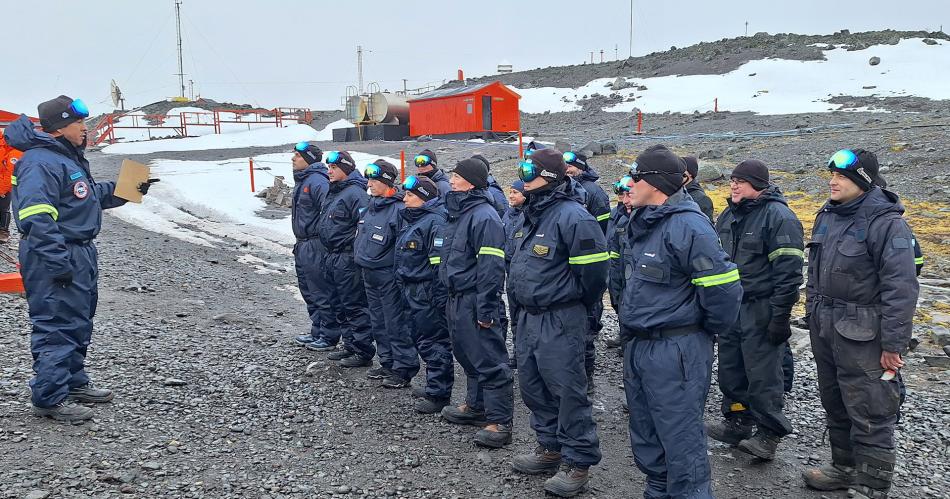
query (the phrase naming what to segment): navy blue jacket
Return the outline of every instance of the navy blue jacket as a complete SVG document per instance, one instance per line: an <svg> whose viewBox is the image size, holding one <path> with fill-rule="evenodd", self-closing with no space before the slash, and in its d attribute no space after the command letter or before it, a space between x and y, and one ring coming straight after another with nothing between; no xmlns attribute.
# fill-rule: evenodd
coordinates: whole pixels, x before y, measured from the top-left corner
<svg viewBox="0 0 950 499"><path fill-rule="evenodd" d="M622 245L626 238L627 226L630 218L630 214L622 203L618 202L612 211L608 224L607 241L607 247L610 258L610 262L608 274L608 288L612 299L619 299L623 290L624 274L622 255ZM619 306L619 303L614 303L615 308Z"/></svg>
<svg viewBox="0 0 950 499"><path fill-rule="evenodd" d="M528 307L548 307L578 302L588 306L599 300L606 286L609 259L605 237L596 220L586 211L576 190L576 182L569 178L563 184L540 193L529 193L524 212L523 230L515 234L515 250L510 266L509 291L517 304Z"/></svg>
<svg viewBox="0 0 950 499"><path fill-rule="evenodd" d="M642 207L635 211L628 225L628 238L623 255L625 281L620 314L621 326L631 330L653 330L697 325L709 334L718 334L732 328L737 319L742 296L739 272L723 250L708 219L685 191L679 190L662 205Z"/></svg>
<svg viewBox="0 0 950 499"><path fill-rule="evenodd" d="M884 351L905 353L911 338L919 288L916 276L914 235L903 217L904 208L895 193L876 187L860 197L845 204L826 203L816 218L808 248L808 276L806 290L806 311L821 328L833 328L848 339L859 341L878 339Z"/></svg>
<svg viewBox="0 0 950 499"><path fill-rule="evenodd" d="M126 201L113 195L115 182L96 182L81 149L77 149L64 138L54 138L47 133L35 129L33 123L22 115L3 132L7 144L25 153L15 166L12 179L12 210L17 227L31 252L38 255L52 276L62 275L73 270L66 243L93 240L101 230L102 210L122 206Z"/></svg>
<svg viewBox="0 0 950 499"><path fill-rule="evenodd" d="M442 235L443 243L439 272L440 280L450 295L467 292L476 292L476 319L482 322L498 321L498 301L505 277L504 230L487 189L476 189L466 192L454 191L444 196L449 218Z"/></svg>
<svg viewBox="0 0 950 499"><path fill-rule="evenodd" d="M524 213L523 211L524 205L516 207L509 206L501 220L505 231L505 253L506 264L510 264L515 249L514 238L517 233L522 230L522 225L524 221Z"/></svg>
<svg viewBox="0 0 950 499"><path fill-rule="evenodd" d="M737 204L728 199L728 205L718 219L716 227L722 246L735 264L739 267L744 300L759 299L769 300L773 316L787 316L799 299L799 288L803 282L804 248L802 223L787 205L787 201L779 188L773 185L767 188L756 199L745 199Z"/></svg>
<svg viewBox="0 0 950 499"><path fill-rule="evenodd" d="M395 263L397 276L403 282L437 281L439 264L441 263L440 254L442 247L441 232L447 220L447 212L440 197L428 201L419 208L405 208L400 212L397 242L395 248Z"/></svg>
<svg viewBox="0 0 950 499"><path fill-rule="evenodd" d="M609 197L603 189L596 183L600 177L594 169L590 168L575 177L575 180L580 183L587 195L586 200L586 207L589 212L597 221L600 224L603 234L607 234L607 226L611 210Z"/></svg>
<svg viewBox="0 0 950 499"><path fill-rule="evenodd" d="M440 196L444 197L447 193L451 191L451 186L447 175L442 170L435 166L432 171L427 173L422 174L431 179L436 185L439 191Z"/></svg>
<svg viewBox="0 0 950 499"><path fill-rule="evenodd" d="M403 208L402 195L399 193L392 197L370 197L367 208L358 223L357 235L354 241L354 254L357 265L365 268L376 269L392 267L394 263L396 240L398 236L399 213Z"/></svg>
<svg viewBox="0 0 950 499"><path fill-rule="evenodd" d="M361 215L368 203L367 180L359 173L353 170L345 180L331 183L323 208L318 229L318 233L322 243L331 252L342 252L347 250L352 244L356 236L357 225Z"/></svg>
<svg viewBox="0 0 950 499"><path fill-rule="evenodd" d="M492 197L494 206L500 218L504 216L508 208L507 196L502 188L491 174L488 175L488 191Z"/></svg>
<svg viewBox="0 0 950 499"><path fill-rule="evenodd" d="M320 162L309 165L306 169L292 172L295 182L293 194L293 201L291 209L293 232L297 239L311 239L318 236L318 226L320 222L321 213L330 185L326 166Z"/></svg>

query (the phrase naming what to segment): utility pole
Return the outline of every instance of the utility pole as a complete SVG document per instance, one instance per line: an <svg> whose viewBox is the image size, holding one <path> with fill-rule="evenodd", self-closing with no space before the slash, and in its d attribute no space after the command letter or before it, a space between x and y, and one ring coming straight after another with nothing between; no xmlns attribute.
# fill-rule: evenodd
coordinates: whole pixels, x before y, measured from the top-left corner
<svg viewBox="0 0 950 499"><path fill-rule="evenodd" d="M189 79L189 92L190 100L192 101L196 100L194 98L194 83L193 79Z"/></svg>
<svg viewBox="0 0 950 499"><path fill-rule="evenodd" d="M615 60L619 60L619 48L617 44L615 44Z"/></svg>
<svg viewBox="0 0 950 499"><path fill-rule="evenodd" d="M594 51L591 51L590 54L590 63L593 64L594 62Z"/></svg>
<svg viewBox="0 0 950 499"><path fill-rule="evenodd" d="M358 45L357 49L358 61L358 83L359 95L362 95L364 90L363 83L362 52L362 47Z"/></svg>
<svg viewBox="0 0 950 499"><path fill-rule="evenodd" d="M748 36L748 26L749 24L747 20L745 23L745 36Z"/></svg>
<svg viewBox="0 0 950 499"><path fill-rule="evenodd" d="M406 95L408 95L407 90L407 79L402 79L403 83L403 93Z"/></svg>
<svg viewBox="0 0 950 499"><path fill-rule="evenodd" d="M630 18L629 41L629 48L628 57L632 57L633 37L633 0L630 0Z"/></svg>
<svg viewBox="0 0 950 499"><path fill-rule="evenodd" d="M183 99L185 96L185 89L183 68L182 47L181 26L180 7L182 3L182 0L175 0L176 17L177 25L177 35L178 57L178 62L180 95Z"/></svg>
<svg viewBox="0 0 950 499"><path fill-rule="evenodd" d="M600 62L603 63L604 61L604 51L602 48L600 51Z"/></svg>

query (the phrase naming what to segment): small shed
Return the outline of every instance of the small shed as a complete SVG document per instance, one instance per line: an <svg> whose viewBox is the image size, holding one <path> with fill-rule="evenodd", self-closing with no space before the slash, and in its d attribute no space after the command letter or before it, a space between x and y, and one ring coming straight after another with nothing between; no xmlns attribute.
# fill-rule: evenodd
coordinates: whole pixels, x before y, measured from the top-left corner
<svg viewBox="0 0 950 499"><path fill-rule="evenodd" d="M409 100L410 136L432 135L468 137L479 136L487 138L506 132L516 132L520 130L520 119L518 103L520 95L498 81L476 85L455 87L436 90L420 95Z"/></svg>

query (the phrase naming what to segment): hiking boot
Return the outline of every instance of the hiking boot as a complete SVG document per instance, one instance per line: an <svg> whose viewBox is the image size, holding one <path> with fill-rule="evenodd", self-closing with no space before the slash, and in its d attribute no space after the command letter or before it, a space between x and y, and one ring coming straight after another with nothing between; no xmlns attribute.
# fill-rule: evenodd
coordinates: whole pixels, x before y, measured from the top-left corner
<svg viewBox="0 0 950 499"><path fill-rule="evenodd" d="M560 452L549 450L539 444L533 454L525 454L515 456L512 461L512 469L517 472L525 474L533 475L556 472L560 466L562 457Z"/></svg>
<svg viewBox="0 0 950 499"><path fill-rule="evenodd" d="M739 450L753 455L761 459L770 460L774 459L776 450L781 438L761 428L760 428L752 438L745 439L740 441L737 446Z"/></svg>
<svg viewBox="0 0 950 499"><path fill-rule="evenodd" d="M76 388L69 389L68 398L73 401L84 403L107 403L114 399L113 391L107 389L95 388L90 382L84 385Z"/></svg>
<svg viewBox="0 0 950 499"><path fill-rule="evenodd" d="M543 488L547 492L560 497L573 497L586 490L589 479L589 467L563 463L556 475L546 480Z"/></svg>
<svg viewBox="0 0 950 499"><path fill-rule="evenodd" d="M74 403L70 401L64 401L50 408L43 408L32 405L33 414L40 417L48 417L57 421L70 422L69 423L86 421L93 418L94 412L88 408Z"/></svg>
<svg viewBox="0 0 950 499"><path fill-rule="evenodd" d="M310 344L305 345L306 349L313 351L321 352L334 350L337 346L327 342L325 339L321 338L308 343Z"/></svg>
<svg viewBox="0 0 950 499"><path fill-rule="evenodd" d="M617 337L609 337L604 340L604 342L607 348L617 348L622 347L623 343L619 336Z"/></svg>
<svg viewBox="0 0 950 499"><path fill-rule="evenodd" d="M366 376L369 379L378 379L380 380L388 378L394 374L391 370L382 366L381 366L368 370Z"/></svg>
<svg viewBox="0 0 950 499"><path fill-rule="evenodd" d="M424 414L435 414L441 412L445 407L449 405L450 401L448 398L442 399L433 398L433 397L424 396L415 402L414 409L418 412Z"/></svg>
<svg viewBox="0 0 950 499"><path fill-rule="evenodd" d="M364 357L359 355L353 354L341 360L339 364L341 367L350 368L356 368L367 367L372 366L373 362L372 359Z"/></svg>
<svg viewBox="0 0 950 499"><path fill-rule="evenodd" d="M391 373L382 383L382 387L393 389L399 389L406 388L411 386L411 380L405 378L395 373Z"/></svg>
<svg viewBox="0 0 950 499"><path fill-rule="evenodd" d="M802 477L806 485L810 488L823 491L842 490L848 489L854 485L856 477L856 473L853 467L844 466L832 463L823 465L818 468L809 468L802 472Z"/></svg>
<svg viewBox="0 0 950 499"><path fill-rule="evenodd" d="M753 437L754 426L745 419L737 416L730 416L721 421L713 423L707 423L705 427L707 435L716 440L733 446L738 445L740 441Z"/></svg>
<svg viewBox="0 0 950 499"><path fill-rule="evenodd" d="M315 340L312 335L308 334L304 335L295 336L294 341L295 343L301 346L306 346L314 342Z"/></svg>
<svg viewBox="0 0 950 499"><path fill-rule="evenodd" d="M512 429L511 425L497 424L490 424L475 433L474 441L477 445L490 448L500 448L512 442Z"/></svg>
<svg viewBox="0 0 950 499"><path fill-rule="evenodd" d="M357 355L351 351L344 348L344 349L339 350L332 352L327 356L327 360L338 361Z"/></svg>
<svg viewBox="0 0 950 499"><path fill-rule="evenodd" d="M442 409L441 414L444 419L453 424L470 425L482 427L486 425L485 414L484 410L472 410L467 404L463 404L457 407L453 406L447 406Z"/></svg>
<svg viewBox="0 0 950 499"><path fill-rule="evenodd" d="M426 386L412 386L411 393L412 397L417 398L423 398L427 397Z"/></svg>

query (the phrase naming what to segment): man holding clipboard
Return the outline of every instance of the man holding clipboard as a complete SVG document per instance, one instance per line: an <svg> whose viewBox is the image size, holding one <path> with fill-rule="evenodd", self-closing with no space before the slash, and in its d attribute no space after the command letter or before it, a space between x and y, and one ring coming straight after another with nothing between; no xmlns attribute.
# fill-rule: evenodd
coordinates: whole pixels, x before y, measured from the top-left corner
<svg viewBox="0 0 950 499"><path fill-rule="evenodd" d="M11 146L24 152L13 173L12 200L14 219L21 235L19 256L32 326L31 343L35 376L30 382L34 415L70 422L92 419L93 411L74 402L103 403L113 400L112 391L92 386L84 370L85 354L90 343L97 300L97 252L93 241L101 229L102 210L121 206L128 200L139 202L155 179L146 179L135 185L135 196L120 198L115 182L95 182L84 154L87 130L84 120L90 114L83 101L62 95L37 106L43 131L38 131L25 115L6 128L6 140Z"/></svg>

